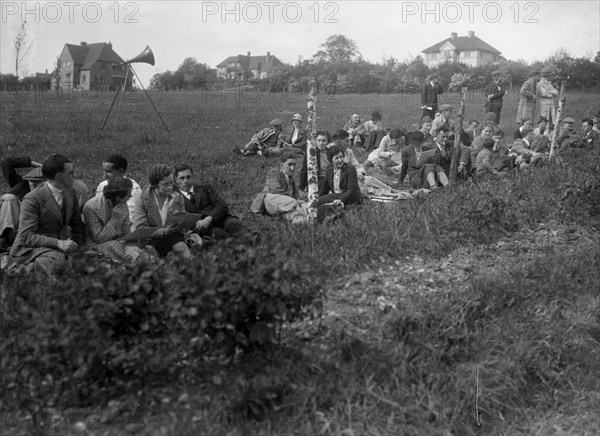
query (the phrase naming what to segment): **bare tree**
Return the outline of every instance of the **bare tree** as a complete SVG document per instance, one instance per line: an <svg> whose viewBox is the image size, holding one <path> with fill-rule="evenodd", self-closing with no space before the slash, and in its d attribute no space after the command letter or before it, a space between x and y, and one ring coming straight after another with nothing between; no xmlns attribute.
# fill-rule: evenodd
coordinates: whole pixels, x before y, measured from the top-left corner
<svg viewBox="0 0 600 436"><path fill-rule="evenodd" d="M13 40L13 46L15 53L15 74L17 77L17 81L19 78L19 71L25 59L28 55L32 47L32 42L29 37L28 30L26 26L26 21L24 21L19 28Z"/></svg>

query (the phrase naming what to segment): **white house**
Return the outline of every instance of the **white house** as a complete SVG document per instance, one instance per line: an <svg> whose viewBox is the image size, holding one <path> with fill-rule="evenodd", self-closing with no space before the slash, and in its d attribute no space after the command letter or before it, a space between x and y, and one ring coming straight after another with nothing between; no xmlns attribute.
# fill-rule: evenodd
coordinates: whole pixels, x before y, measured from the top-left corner
<svg viewBox="0 0 600 436"><path fill-rule="evenodd" d="M451 33L450 37L422 51L425 55L424 61L431 69L444 61L460 62L472 66L485 65L499 61L501 52L476 36L473 31L469 31L467 36L458 37L456 33Z"/></svg>

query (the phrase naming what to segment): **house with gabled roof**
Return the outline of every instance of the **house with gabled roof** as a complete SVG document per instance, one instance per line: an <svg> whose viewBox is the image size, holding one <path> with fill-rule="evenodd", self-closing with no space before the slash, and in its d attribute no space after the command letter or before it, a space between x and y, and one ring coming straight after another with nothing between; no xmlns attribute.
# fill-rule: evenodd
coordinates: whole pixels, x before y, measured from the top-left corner
<svg viewBox="0 0 600 436"><path fill-rule="evenodd" d="M250 51L245 55L230 56L217 65L217 77L228 79L233 79L242 81L250 79L263 79L269 77L274 74L277 70L281 69L285 66L278 58L267 51L266 56L251 56Z"/></svg>
<svg viewBox="0 0 600 436"><path fill-rule="evenodd" d="M456 33L451 33L450 37L422 51L425 55L424 61L428 67L432 68L445 61L458 62L466 64L473 67L498 62L500 59L501 52L476 36L473 31L469 31L467 35L459 37Z"/></svg>
<svg viewBox="0 0 600 436"><path fill-rule="evenodd" d="M118 88L124 80L129 65L113 66L124 61L113 49L111 43L90 43L82 42L78 45L66 43L58 59L59 87L66 89L92 89L101 90ZM132 79L129 73L127 87L130 88Z"/></svg>

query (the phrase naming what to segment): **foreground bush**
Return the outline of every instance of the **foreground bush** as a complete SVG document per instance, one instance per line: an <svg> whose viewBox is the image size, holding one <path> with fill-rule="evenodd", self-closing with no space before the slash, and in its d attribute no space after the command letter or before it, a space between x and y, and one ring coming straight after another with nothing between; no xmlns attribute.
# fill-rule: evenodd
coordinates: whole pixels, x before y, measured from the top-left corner
<svg viewBox="0 0 600 436"><path fill-rule="evenodd" d="M44 424L44 407L51 405L62 406L104 401L119 393L173 378L184 359L200 358L202 353L216 346L224 347L230 354L240 347L247 348L273 340L273 330L283 322L292 321L316 314L320 309L320 292L310 279L308 268L289 261L281 250L272 250L248 256L245 250L229 252L227 256L217 250L203 255L194 261L176 265L148 264L111 267L99 264L94 257L85 257L74 262L73 267L57 280L38 275L23 277L4 277L1 305L0 380L4 404L28 411L34 419L34 426L42 428Z"/></svg>

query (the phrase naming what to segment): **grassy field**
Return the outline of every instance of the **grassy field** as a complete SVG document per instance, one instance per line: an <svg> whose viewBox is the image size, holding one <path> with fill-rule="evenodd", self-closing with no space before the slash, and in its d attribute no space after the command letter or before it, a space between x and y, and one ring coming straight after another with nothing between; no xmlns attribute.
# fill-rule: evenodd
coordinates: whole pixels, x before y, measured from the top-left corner
<svg viewBox="0 0 600 436"><path fill-rule="evenodd" d="M308 266L327 299L320 319L284 325L279 344L241 354L226 364L212 355L186 359L174 380L154 380L133 391L127 389L88 407L54 408L50 434L231 435L593 435L600 426L597 411L600 406L600 237L600 181L597 168L598 152L575 150L565 166L549 166L519 173L499 182L465 183L423 199L394 204L373 204L348 215L344 222L327 227L291 229L285 222L251 215L248 209L254 195L260 191L273 160L233 155L231 147L244 145L252 135L275 117L288 121L295 112L306 114L304 95L260 95L248 90L247 94L155 93L150 94L172 131L167 134L143 93L126 96L116 133L112 135L113 117L104 132L99 130L112 100L112 95L63 95L58 98L33 94L2 93L0 120L1 155L25 155L42 162L49 153L60 152L72 158L76 172L92 191L101 179L101 158L118 151L129 160L129 175L143 186L151 164L190 162L203 180L213 184L247 225L265 235L253 255L260 258L280 252L299 265ZM318 104L318 128L335 131L356 111L366 120L372 108L382 111L384 126L414 128L420 116L419 95L338 95L324 97ZM29 435L31 419L18 413L7 396L2 398L0 434ZM597 111L598 94L568 94L564 113L579 120ZM517 102L507 97L500 124L511 138ZM483 119L483 100L475 93L467 104L465 118ZM4 299L19 283L3 277ZM235 256L227 247L215 253L221 256ZM74 423L85 423L86 431L75 429Z"/></svg>

